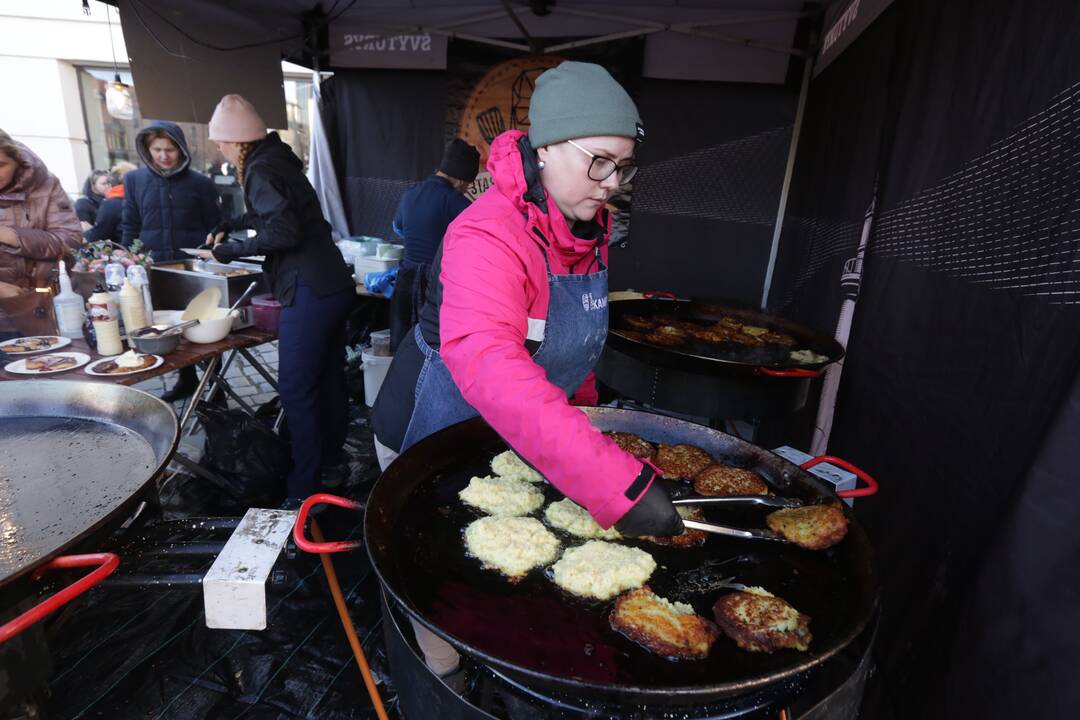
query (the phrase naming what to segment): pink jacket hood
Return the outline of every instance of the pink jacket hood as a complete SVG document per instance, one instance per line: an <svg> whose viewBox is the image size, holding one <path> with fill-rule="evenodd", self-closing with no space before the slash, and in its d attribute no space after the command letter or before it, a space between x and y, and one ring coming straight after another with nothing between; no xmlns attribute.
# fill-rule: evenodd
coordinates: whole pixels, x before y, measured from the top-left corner
<svg viewBox="0 0 1080 720"><path fill-rule="evenodd" d="M607 210L601 210L596 219L606 228L601 241L579 238L573 234L565 218L542 187L534 188L534 192L543 193L548 209L547 214L535 203L524 199L529 188L526 182L522 159L518 144L525 135L522 131L512 130L499 135L491 145L487 167L493 179L494 187L503 195L540 230L552 245L553 250L563 266L570 267L587 254L593 253L598 244L606 250L607 234L611 230Z"/></svg>
<svg viewBox="0 0 1080 720"><path fill-rule="evenodd" d="M600 524L607 528L626 513L635 501L624 494L642 471L644 465L594 428L584 414L572 405L565 392L547 380L545 370L533 361L525 345L546 322L549 298L548 266L554 275L595 271L598 254L606 262L606 233L588 240L573 236L566 221L548 198L549 213L524 198L528 190L518 141L524 134L510 130L494 140L488 165L495 183L451 224L443 240L440 280L442 292L439 314L440 354L464 399L528 462L569 498L586 508ZM574 397L580 403L596 403L595 384L592 375ZM536 185L533 194L544 192Z"/></svg>

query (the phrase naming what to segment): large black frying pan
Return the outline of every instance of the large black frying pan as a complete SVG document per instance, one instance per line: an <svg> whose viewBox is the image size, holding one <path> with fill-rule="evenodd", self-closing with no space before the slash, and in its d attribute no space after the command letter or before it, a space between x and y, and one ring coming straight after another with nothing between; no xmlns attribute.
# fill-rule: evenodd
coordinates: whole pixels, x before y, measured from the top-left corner
<svg viewBox="0 0 1080 720"><path fill-rule="evenodd" d="M178 442L178 421L172 408L154 396L134 388L95 382L48 379L0 382L0 608L11 598L25 594L25 582L34 570L62 553L76 547L132 510L142 496L154 489L153 480L167 464Z"/></svg>
<svg viewBox="0 0 1080 720"><path fill-rule="evenodd" d="M808 652L747 653L722 637L706 660L673 662L653 655L609 629L607 617L613 603L581 601L563 592L538 569L515 585L466 556L461 532L476 516L456 496L474 474L490 474L489 460L507 446L480 418L438 432L403 453L378 480L369 499L365 519L366 544L374 566L389 596L407 613L469 655L522 682L560 692L618 702L684 705L749 693L810 671L850 643L868 623L877 601L878 586L867 536L845 505L851 524L847 537L830 551L812 552L779 543L711 536L702 547L690 550L667 549L640 540L630 543L651 552L659 566L649 583L660 595L690 603L702 614L711 618L711 605L725 590L717 587L719 579L733 576L740 583L763 586L812 616L813 641ZM732 436L681 420L626 410L591 408L584 410L598 429L633 432L656 442L697 444L719 459L762 472L778 493L810 501L832 497L831 489L817 477L779 457ZM709 511L710 521L763 527L762 511ZM549 500L559 499L558 492L548 486ZM562 536L565 544L581 542Z"/></svg>
<svg viewBox="0 0 1080 720"><path fill-rule="evenodd" d="M609 343L612 347L635 355L656 366L710 373L762 374L783 377L809 376L808 372L785 375L782 371L795 370L816 371L842 358L845 350L835 339L783 318L753 309L733 305L654 297L637 299L618 299L609 303ZM730 342L717 344L691 338L684 344L672 347L653 344L627 336L624 331L629 328L624 319L628 315L646 317L669 316L677 320L709 325L727 316L746 324L763 327L790 335L796 340L796 345L789 348L772 345L750 347ZM803 363L790 359L790 351L808 349L828 359L817 363Z"/></svg>

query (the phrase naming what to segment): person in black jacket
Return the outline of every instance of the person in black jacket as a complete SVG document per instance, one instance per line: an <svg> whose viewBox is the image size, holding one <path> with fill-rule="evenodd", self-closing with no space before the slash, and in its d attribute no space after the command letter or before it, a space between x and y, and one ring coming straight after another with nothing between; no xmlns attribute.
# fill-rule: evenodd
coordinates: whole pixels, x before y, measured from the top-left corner
<svg viewBox="0 0 1080 720"><path fill-rule="evenodd" d="M122 243L121 225L124 200L124 177L138 167L128 161L119 161L110 170L112 185L98 209L94 226L84 232L85 239L90 242L107 240Z"/></svg>
<svg viewBox="0 0 1080 720"><path fill-rule="evenodd" d="M112 186L109 173L103 170L94 170L84 183L83 196L75 202L75 211L81 223L84 232L92 228L96 223L97 214L106 194Z"/></svg>
<svg viewBox="0 0 1080 720"><path fill-rule="evenodd" d="M176 258L179 248L193 248L201 246L207 233L221 221L218 196L209 178L189 168L190 158L185 136L179 126L170 122L155 122L139 131L136 137L136 148L146 166L128 174L125 178L124 202L121 226L123 244L130 247L135 239L140 239L155 261L167 261ZM197 386L197 376L193 366L181 369L176 385L161 397L167 402L174 402L192 395Z"/></svg>
<svg viewBox="0 0 1080 720"><path fill-rule="evenodd" d="M126 175L122 227L122 243L128 247L138 237L158 262L176 258L179 248L193 248L201 246L207 233L221 221L218 195L210 178L189 168L191 159L184 134L177 124L169 122L156 122L139 131L135 146L146 166Z"/></svg>
<svg viewBox="0 0 1080 720"><path fill-rule="evenodd" d="M248 212L242 217L220 224L207 239L214 248L201 254L223 262L250 255L265 255L264 270L275 297L283 305L279 326L279 391L289 424L294 465L286 483L289 501L301 500L318 491L320 480L328 486L343 479L342 453L348 421L348 401L344 365L346 315L355 301L355 282L332 238L330 226L324 218L317 195L304 174L301 161L274 131L268 134L265 124L249 101L238 95L225 95L216 108L209 125L209 138L217 143L226 159L236 165ZM234 229L254 229L257 234L244 240L225 241Z"/></svg>

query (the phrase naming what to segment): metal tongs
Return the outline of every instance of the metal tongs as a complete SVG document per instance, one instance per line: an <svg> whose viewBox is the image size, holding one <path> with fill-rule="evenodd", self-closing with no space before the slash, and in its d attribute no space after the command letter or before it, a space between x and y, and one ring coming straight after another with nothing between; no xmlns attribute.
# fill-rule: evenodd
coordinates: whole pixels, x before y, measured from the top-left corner
<svg viewBox="0 0 1080 720"><path fill-rule="evenodd" d="M801 507L804 503L799 499L767 495L744 495L740 496L698 497L681 498L672 501L675 506L752 505L776 508L790 508ZM787 540L770 530L755 528L739 528L683 518L683 524L686 528L736 538L754 540L766 540L791 544Z"/></svg>

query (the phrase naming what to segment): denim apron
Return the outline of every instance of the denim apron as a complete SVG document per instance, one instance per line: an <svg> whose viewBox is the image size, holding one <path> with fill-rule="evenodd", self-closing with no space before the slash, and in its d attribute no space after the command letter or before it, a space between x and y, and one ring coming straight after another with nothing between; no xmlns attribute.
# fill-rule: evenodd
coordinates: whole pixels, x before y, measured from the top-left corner
<svg viewBox="0 0 1080 720"><path fill-rule="evenodd" d="M545 370L547 379L565 392L568 398L573 395L599 360L607 336L608 322L608 272L596 250L596 259L599 269L588 274L553 275L546 255L549 292L549 305L542 344L532 356L532 360ZM415 407L406 431L401 452L435 432L478 415L477 411L465 401L437 351L426 344L417 325L414 330L416 342L425 357L417 382Z"/></svg>

